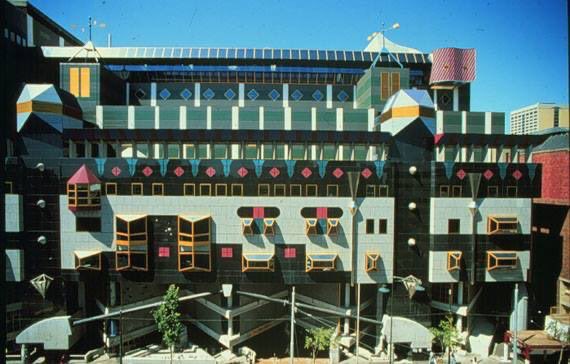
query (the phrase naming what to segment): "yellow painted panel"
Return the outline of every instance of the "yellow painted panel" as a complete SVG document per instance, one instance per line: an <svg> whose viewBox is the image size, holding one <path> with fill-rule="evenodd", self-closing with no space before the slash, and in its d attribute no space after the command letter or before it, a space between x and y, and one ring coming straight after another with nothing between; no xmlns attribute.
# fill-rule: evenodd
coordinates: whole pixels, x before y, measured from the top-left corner
<svg viewBox="0 0 570 364"><path fill-rule="evenodd" d="M69 69L69 92L78 98L79 94L79 69L75 67Z"/></svg>
<svg viewBox="0 0 570 364"><path fill-rule="evenodd" d="M391 75L391 94L393 94L399 91L400 87L400 74L397 72L392 72Z"/></svg>
<svg viewBox="0 0 570 364"><path fill-rule="evenodd" d="M82 67L84 68L81 68L81 97L90 97L90 68L86 67Z"/></svg>
<svg viewBox="0 0 570 364"><path fill-rule="evenodd" d="M390 74L387 72L382 72L381 75L381 100L387 100L390 95Z"/></svg>

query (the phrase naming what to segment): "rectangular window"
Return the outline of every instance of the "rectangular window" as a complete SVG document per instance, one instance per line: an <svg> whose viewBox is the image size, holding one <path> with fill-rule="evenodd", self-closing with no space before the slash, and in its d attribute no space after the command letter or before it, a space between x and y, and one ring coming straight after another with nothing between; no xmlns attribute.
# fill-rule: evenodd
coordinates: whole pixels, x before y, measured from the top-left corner
<svg viewBox="0 0 570 364"><path fill-rule="evenodd" d="M196 157L195 153L196 153L195 145L193 144L183 144L183 155L185 159L195 159Z"/></svg>
<svg viewBox="0 0 570 364"><path fill-rule="evenodd" d="M233 258L233 248L231 247L222 247L221 250L221 257L224 258Z"/></svg>
<svg viewBox="0 0 570 364"><path fill-rule="evenodd" d="M328 185L327 186L327 197L338 197L338 192L339 186L335 184L330 184Z"/></svg>
<svg viewBox="0 0 570 364"><path fill-rule="evenodd" d="M81 97L90 97L90 68L88 67L82 67L81 70L81 82L80 80L81 86Z"/></svg>
<svg viewBox="0 0 570 364"><path fill-rule="evenodd" d="M116 195L117 193L117 183L105 183L105 194L108 195Z"/></svg>
<svg viewBox="0 0 570 364"><path fill-rule="evenodd" d="M197 148L197 159L207 159L208 157L207 153L208 147L208 145L206 144L199 144Z"/></svg>
<svg viewBox="0 0 570 364"><path fill-rule="evenodd" d="M311 197L318 197L318 186L315 184L307 184L306 187L306 196Z"/></svg>
<svg viewBox="0 0 570 364"><path fill-rule="evenodd" d="M139 158L149 158L150 156L149 147L147 143L140 143L142 144L137 143L136 146L136 157Z"/></svg>
<svg viewBox="0 0 570 364"><path fill-rule="evenodd" d="M162 258L166 258L170 257L170 247L165 246L161 246L160 248L159 246L158 256Z"/></svg>
<svg viewBox="0 0 570 364"><path fill-rule="evenodd" d="M286 196L286 185L284 184L278 184L274 185L274 196Z"/></svg>
<svg viewBox="0 0 570 364"><path fill-rule="evenodd" d="M387 234L387 219L379 219L379 234Z"/></svg>
<svg viewBox="0 0 570 364"><path fill-rule="evenodd" d="M117 157L117 153L115 145L112 143L107 143L106 146L107 151L106 153L108 158L113 158Z"/></svg>
<svg viewBox="0 0 570 364"><path fill-rule="evenodd" d="M448 222L448 233L451 234L459 234L460 232L460 220L458 219L449 219Z"/></svg>
<svg viewBox="0 0 570 364"><path fill-rule="evenodd" d="M487 251L487 271L503 268L509 268L513 269L517 267L517 262L518 260L516 251Z"/></svg>
<svg viewBox="0 0 570 364"><path fill-rule="evenodd" d="M517 234L519 230L519 225L517 216L497 215L489 215L487 221L487 232L489 235L496 234Z"/></svg>
<svg viewBox="0 0 570 364"><path fill-rule="evenodd" d="M305 146L302 144L293 144L291 147L291 159L294 160L304 160L305 158Z"/></svg>
<svg viewBox="0 0 570 364"><path fill-rule="evenodd" d="M284 249L284 257L287 259L292 259L296 258L296 248L292 248L290 247Z"/></svg>
<svg viewBox="0 0 570 364"><path fill-rule="evenodd" d="M227 196L227 184L216 184L215 187L216 196Z"/></svg>
<svg viewBox="0 0 570 364"><path fill-rule="evenodd" d="M99 152L99 144L97 143L92 143L91 145L90 143L91 149L91 157L96 158L100 157Z"/></svg>
<svg viewBox="0 0 570 364"><path fill-rule="evenodd" d="M263 147L263 158L267 160L272 160L273 158L273 149L274 149L272 144L264 144Z"/></svg>
<svg viewBox="0 0 570 364"><path fill-rule="evenodd" d="M378 261L380 257L380 255L376 253L366 253L365 258L365 271L368 272L378 271Z"/></svg>
<svg viewBox="0 0 570 364"><path fill-rule="evenodd" d="M214 144L214 153L213 158L216 159L226 159L227 157L228 145L226 144Z"/></svg>
<svg viewBox="0 0 570 364"><path fill-rule="evenodd" d="M354 146L354 160L367 160L368 148L366 145L359 144Z"/></svg>
<svg viewBox="0 0 570 364"><path fill-rule="evenodd" d="M153 143L153 155L154 159L164 159L164 145L159 143L155 143L154 145Z"/></svg>
<svg viewBox="0 0 570 364"><path fill-rule="evenodd" d="M12 194L13 192L13 183L11 182L6 181L4 182L5 194Z"/></svg>
<svg viewBox="0 0 570 364"><path fill-rule="evenodd" d="M352 160L352 146L350 145L344 145L343 147L342 156L342 160Z"/></svg>
<svg viewBox="0 0 570 364"><path fill-rule="evenodd" d="M366 185L366 197L375 197L376 193L376 186L374 185Z"/></svg>
<svg viewBox="0 0 570 364"><path fill-rule="evenodd" d="M449 186L447 185L440 185L440 197L449 197Z"/></svg>
<svg viewBox="0 0 570 364"><path fill-rule="evenodd" d="M131 183L131 195L143 195L143 184L141 183Z"/></svg>
<svg viewBox="0 0 570 364"><path fill-rule="evenodd" d="M462 197L462 186L458 186L454 185L453 187L452 185L452 193L453 197Z"/></svg>
<svg viewBox="0 0 570 364"><path fill-rule="evenodd" d="M160 196L164 195L164 184L162 183L153 183L152 186L152 194L153 196L157 195Z"/></svg>
<svg viewBox="0 0 570 364"><path fill-rule="evenodd" d="M488 186L487 189L487 197L498 197L498 186Z"/></svg>
<svg viewBox="0 0 570 364"><path fill-rule="evenodd" d="M243 196L243 184L232 184L231 187L231 192L232 196Z"/></svg>
<svg viewBox="0 0 570 364"><path fill-rule="evenodd" d="M247 144L245 145L244 158L247 159L256 159L257 157L257 145L255 144Z"/></svg>
<svg viewBox="0 0 570 364"><path fill-rule="evenodd" d="M323 159L326 160L336 160L336 154L337 152L335 144L325 144L323 147Z"/></svg>
<svg viewBox="0 0 570 364"><path fill-rule="evenodd" d="M462 252L460 251L449 251L447 254L447 271L449 272L457 270L460 270L460 265L462 256Z"/></svg>
<svg viewBox="0 0 570 364"><path fill-rule="evenodd" d="M274 159L278 160L282 160L285 159L285 145L281 144L279 144L275 146L275 155Z"/></svg>
<svg viewBox="0 0 570 364"><path fill-rule="evenodd" d="M367 219L366 222L366 234L373 234L374 232L374 220L372 219Z"/></svg>
<svg viewBox="0 0 570 364"><path fill-rule="evenodd" d="M75 96L78 97L80 96L79 87L79 68L75 67L73 67L69 69L69 92Z"/></svg>
<svg viewBox="0 0 570 364"><path fill-rule="evenodd" d="M390 94L390 73L388 72L381 72L381 90L380 99L382 100L386 100L389 98Z"/></svg>
<svg viewBox="0 0 570 364"><path fill-rule="evenodd" d="M211 185L209 184L200 184L200 196L211 196Z"/></svg>
<svg viewBox="0 0 570 364"><path fill-rule="evenodd" d="M378 196L381 197L388 197L388 186L386 185L379 185L378 188Z"/></svg>
<svg viewBox="0 0 570 364"><path fill-rule="evenodd" d="M400 74L397 72L392 72L391 75L391 89L390 96L397 92L400 88Z"/></svg>
<svg viewBox="0 0 570 364"><path fill-rule="evenodd" d="M86 156L86 148L84 143L80 142L79 142L75 144L75 151L76 157L81 158L87 157Z"/></svg>
<svg viewBox="0 0 570 364"><path fill-rule="evenodd" d="M185 183L183 187L184 189L184 196L194 196L195 194L195 185L190 183Z"/></svg>
<svg viewBox="0 0 570 364"><path fill-rule="evenodd" d="M270 185L268 184L259 184L258 187L258 196L263 196L267 197L270 196Z"/></svg>
<svg viewBox="0 0 570 364"><path fill-rule="evenodd" d="M291 184L290 187L290 196L293 196L298 197L302 196L302 186L299 184Z"/></svg>
<svg viewBox="0 0 570 364"><path fill-rule="evenodd" d="M101 218L99 217L76 217L76 231L79 232L100 232L101 230Z"/></svg>
<svg viewBox="0 0 570 364"><path fill-rule="evenodd" d="M180 148L179 144L168 144L167 148L168 158L169 159L179 159L180 157Z"/></svg>
<svg viewBox="0 0 570 364"><path fill-rule="evenodd" d="M507 186L506 189L506 196L509 197L517 197L517 186Z"/></svg>

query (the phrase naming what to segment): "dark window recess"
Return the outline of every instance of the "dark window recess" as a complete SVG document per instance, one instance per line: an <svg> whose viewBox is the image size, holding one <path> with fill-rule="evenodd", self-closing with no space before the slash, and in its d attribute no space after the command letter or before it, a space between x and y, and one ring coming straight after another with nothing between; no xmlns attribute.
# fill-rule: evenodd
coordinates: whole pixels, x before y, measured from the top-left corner
<svg viewBox="0 0 570 364"><path fill-rule="evenodd" d="M458 219L449 219L448 222L448 233L451 234L459 234L460 232L460 220Z"/></svg>
<svg viewBox="0 0 570 364"><path fill-rule="evenodd" d="M366 234L373 234L374 232L374 220L372 219L367 219L366 222Z"/></svg>
<svg viewBox="0 0 570 364"><path fill-rule="evenodd" d="M107 144L107 158L113 158L117 157L117 154L115 149L113 145L109 144Z"/></svg>
<svg viewBox="0 0 570 364"><path fill-rule="evenodd" d="M99 144L91 144L91 157L98 158L96 157L100 157L99 152Z"/></svg>
<svg viewBox="0 0 570 364"><path fill-rule="evenodd" d="M387 234L387 219L379 219L379 234Z"/></svg>
<svg viewBox="0 0 570 364"><path fill-rule="evenodd" d="M79 232L100 232L101 230L101 219L98 217L76 217L76 231Z"/></svg>
<svg viewBox="0 0 570 364"><path fill-rule="evenodd" d="M85 156L85 144L83 143L77 143L76 146L76 156L79 158L84 158Z"/></svg>

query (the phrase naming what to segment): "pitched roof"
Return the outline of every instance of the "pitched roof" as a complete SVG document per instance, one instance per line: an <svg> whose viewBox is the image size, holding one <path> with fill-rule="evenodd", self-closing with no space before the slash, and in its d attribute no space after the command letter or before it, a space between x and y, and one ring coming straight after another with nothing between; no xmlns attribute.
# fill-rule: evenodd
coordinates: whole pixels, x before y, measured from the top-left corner
<svg viewBox="0 0 570 364"><path fill-rule="evenodd" d="M83 164L67 182L69 184L100 184L101 182L85 164Z"/></svg>
<svg viewBox="0 0 570 364"><path fill-rule="evenodd" d="M533 153L550 151L563 150L570 150L570 144L569 146L570 136L568 132L563 134L556 134L551 136L543 143L535 148L534 147Z"/></svg>

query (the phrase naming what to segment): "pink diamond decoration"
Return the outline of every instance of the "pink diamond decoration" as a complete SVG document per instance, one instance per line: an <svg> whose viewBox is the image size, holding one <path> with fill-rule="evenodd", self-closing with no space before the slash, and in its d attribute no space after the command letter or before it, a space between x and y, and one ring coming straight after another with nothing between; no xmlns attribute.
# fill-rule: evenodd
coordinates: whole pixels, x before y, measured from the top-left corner
<svg viewBox="0 0 570 364"><path fill-rule="evenodd" d="M240 168L239 168L237 172L239 176L243 178L244 177L248 174L248 170L246 168L242 167Z"/></svg>
<svg viewBox="0 0 570 364"><path fill-rule="evenodd" d="M274 167L269 171L269 172L272 177L275 178L279 176L280 174L280 170L278 168Z"/></svg>
<svg viewBox="0 0 570 364"><path fill-rule="evenodd" d="M338 179L343 176L344 173L342 169L341 168L337 168L333 171L332 175Z"/></svg>
<svg viewBox="0 0 570 364"><path fill-rule="evenodd" d="M302 170L301 174L306 178L310 177L312 175L312 171L307 167L306 167Z"/></svg>
<svg viewBox="0 0 570 364"><path fill-rule="evenodd" d="M185 173L183 168L179 166L176 168L175 168L174 172L177 177L179 177L183 175Z"/></svg>
<svg viewBox="0 0 570 364"><path fill-rule="evenodd" d="M372 174L371 170L369 168L365 168L361 173L362 176L366 179L368 179Z"/></svg>
<svg viewBox="0 0 570 364"><path fill-rule="evenodd" d="M216 173L216 170L212 167L208 167L210 168L207 168L205 172L209 177L213 177Z"/></svg>
<svg viewBox="0 0 570 364"><path fill-rule="evenodd" d="M486 180L490 180L494 175L494 174L491 170L487 169L483 174L483 175Z"/></svg>
<svg viewBox="0 0 570 364"><path fill-rule="evenodd" d="M143 173L146 177L150 177L148 176L152 175L153 171L151 167L148 166L143 169Z"/></svg>
<svg viewBox="0 0 570 364"><path fill-rule="evenodd" d="M456 174L457 177L461 180L463 180L465 178L466 174L466 172L462 169L460 169Z"/></svg>
<svg viewBox="0 0 570 364"><path fill-rule="evenodd" d="M516 180L520 180L518 179L522 178L522 174L518 169L514 171L512 175Z"/></svg>
<svg viewBox="0 0 570 364"><path fill-rule="evenodd" d="M119 176L121 173L121 169L118 167L113 167L111 171L114 176Z"/></svg>

